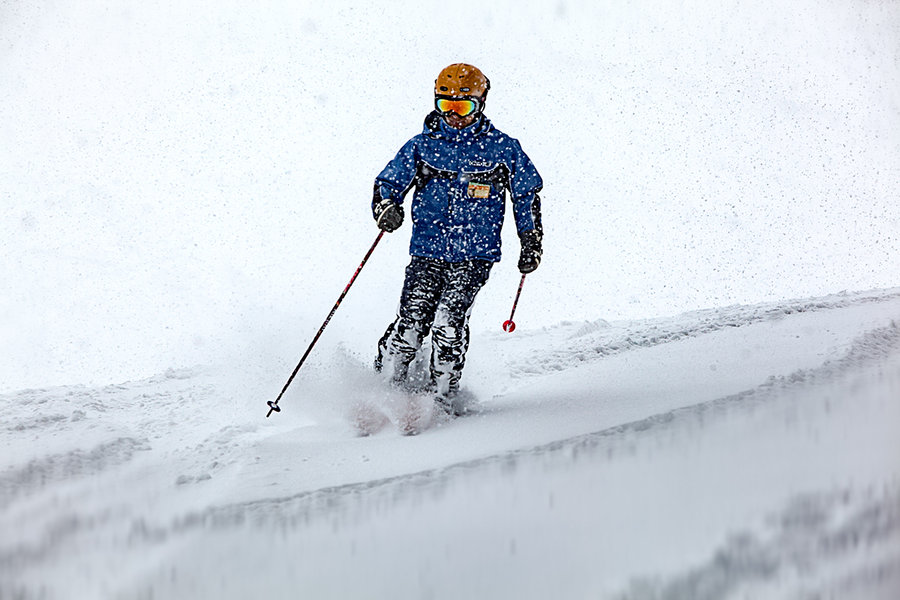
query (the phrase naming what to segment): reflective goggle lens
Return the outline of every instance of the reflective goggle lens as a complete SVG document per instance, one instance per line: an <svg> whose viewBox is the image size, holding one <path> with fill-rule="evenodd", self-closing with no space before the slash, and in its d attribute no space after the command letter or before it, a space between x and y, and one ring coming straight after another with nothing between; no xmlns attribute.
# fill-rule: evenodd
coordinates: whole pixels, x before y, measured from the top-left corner
<svg viewBox="0 0 900 600"><path fill-rule="evenodd" d="M439 112L444 113L452 111L463 117L467 116L476 111L478 107L475 101L468 99L458 99L436 98L436 107Z"/></svg>

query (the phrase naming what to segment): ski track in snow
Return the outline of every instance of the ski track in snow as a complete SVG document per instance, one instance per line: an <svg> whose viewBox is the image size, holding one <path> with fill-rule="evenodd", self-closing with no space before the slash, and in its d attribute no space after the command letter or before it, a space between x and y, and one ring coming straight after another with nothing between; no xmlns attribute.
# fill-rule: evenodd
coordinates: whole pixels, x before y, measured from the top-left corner
<svg viewBox="0 0 900 600"><path fill-rule="evenodd" d="M141 381L110 385L95 389L82 386L26 390L0 397L0 445L13 450L0 457L0 507L4 531L18 535L5 536L0 545L0 574L50 559L70 540L127 522L132 512L128 495L116 500L116 489L123 485L146 490L148 497L158 493L158 480L154 472L164 463L163 471L176 470L168 483L178 487L211 479L212 474L238 461L241 434L257 430L257 425L227 425L210 432L207 413L196 409L217 398L216 388L202 369L171 369L162 374ZM103 494L111 492L109 504L98 510L94 504L79 505L80 501L96 493ZM40 536L28 535L23 522L33 531L42 531ZM137 471L132 475L125 468L129 466ZM0 598L6 597L0 585Z"/></svg>
<svg viewBox="0 0 900 600"><path fill-rule="evenodd" d="M354 502L363 494L385 504L412 487L437 495L471 470L514 467L517 462L574 455L603 446L610 455L627 451L641 436L705 419L736 408L780 399L784 390L819 384L876 363L900 349L900 327L896 321L864 332L841 355L824 361L820 366L772 377L755 387L695 405L684 406L588 434L502 452L448 466L379 479L318 488L291 495L261 498L237 503L216 503L217 489L210 488L161 517L151 508L159 495L205 483L248 460L246 452L261 435L258 424L237 425L224 417L210 418L208 409L220 393L212 374L203 369L171 370L150 379L90 389L83 386L30 390L0 396L0 443L13 450L0 458L0 522L7 533L0 542L0 598L28 598L54 594L15 584L15 573L56 560L74 548L89 546L100 556L161 546L199 530L224 530L248 525L275 530L290 529L326 513L333 519L354 519ZM880 490L822 490L809 492L772 517L770 530L740 532L723 542L709 561L673 578L638 578L618 597L622 600L715 599L774 578L851 555L860 544L897 548L900 537L900 484ZM602 320L584 324L565 323L547 333L528 332L510 343L524 347L537 336L549 344L539 352L510 352L519 361L506 364L512 378L529 378L574 367L613 355L806 312L826 311L899 300L900 289L789 302L701 311L670 318L611 326ZM889 585L900 577L900 554L881 553L879 561L836 577L831 589L856 590L874 578ZM132 485L147 492L147 501L136 504L131 496L80 506L79 501L101 492L104 485ZM164 474L145 479L162 461ZM155 489L165 476L171 490Z"/></svg>
<svg viewBox="0 0 900 600"><path fill-rule="evenodd" d="M727 307L689 312L676 317L629 322L623 325L610 323L602 319L578 324L563 322L552 335L553 347L538 351L530 358L507 365L513 377L523 378L568 369L574 364L591 362L639 348L647 348L707 334L729 328L745 327L757 323L777 321L794 314L822 311L900 299L900 290L886 290L859 294L841 294L814 299L767 303L759 305ZM540 332L524 332L519 343L525 343Z"/></svg>
<svg viewBox="0 0 900 600"><path fill-rule="evenodd" d="M24 467L11 469L0 476L0 509L8 507L17 497L26 496L52 484L69 479L89 476L104 470L127 462L132 459L136 451L149 450L145 440L137 440L133 438L119 438L110 442L100 444L86 451L78 449L62 454L32 460Z"/></svg>
<svg viewBox="0 0 900 600"><path fill-rule="evenodd" d="M816 571L823 572L836 583L837 597L873 597L872 588L898 591L900 579L900 486L891 489L867 491L861 494L847 489L798 496L784 510L769 517L767 530L761 533L751 531L739 532L731 535L706 563L670 580L638 579L615 600L719 600L740 591L746 598L772 597L772 590L761 587L775 578L790 579L795 572L806 575ZM855 568L852 573L842 573L845 567L839 563L849 555L886 549L885 556L871 564ZM821 592L811 589L798 592L795 598L822 598Z"/></svg>

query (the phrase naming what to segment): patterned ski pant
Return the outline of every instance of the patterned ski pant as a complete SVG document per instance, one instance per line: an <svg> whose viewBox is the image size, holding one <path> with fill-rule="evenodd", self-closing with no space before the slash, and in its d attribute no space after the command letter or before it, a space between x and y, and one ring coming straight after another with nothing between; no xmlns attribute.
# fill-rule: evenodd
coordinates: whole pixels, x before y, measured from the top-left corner
<svg viewBox="0 0 900 600"><path fill-rule="evenodd" d="M403 386L408 385L409 367L419 351L426 336L431 333L432 350L430 366L430 382L436 394L448 398L457 393L469 340L468 320L475 297L488 278L493 263L482 260L474 260L457 263L413 256L406 272L397 318L388 328L379 342L375 370L385 374L393 383Z"/></svg>

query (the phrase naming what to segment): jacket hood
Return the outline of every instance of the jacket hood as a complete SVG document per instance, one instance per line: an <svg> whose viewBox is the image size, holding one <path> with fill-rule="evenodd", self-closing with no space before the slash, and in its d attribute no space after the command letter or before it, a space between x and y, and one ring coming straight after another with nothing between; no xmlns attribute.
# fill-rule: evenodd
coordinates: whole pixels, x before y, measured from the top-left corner
<svg viewBox="0 0 900 600"><path fill-rule="evenodd" d="M488 118L482 114L477 120L470 125L462 129L457 129L450 126L443 120L437 111L433 111L425 118L423 130L423 134L432 138L458 140L471 138L486 134L492 130L493 126Z"/></svg>

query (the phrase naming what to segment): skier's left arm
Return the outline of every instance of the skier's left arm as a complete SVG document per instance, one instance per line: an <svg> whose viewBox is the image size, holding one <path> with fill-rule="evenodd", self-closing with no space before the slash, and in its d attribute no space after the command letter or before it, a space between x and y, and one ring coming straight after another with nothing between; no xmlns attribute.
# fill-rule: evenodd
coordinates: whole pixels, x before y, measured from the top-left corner
<svg viewBox="0 0 900 600"><path fill-rule="evenodd" d="M542 254L542 240L543 232L541 220L541 207L539 194L543 184L542 179L529 157L525 154L518 141L513 140L510 149L512 153L509 178L511 196L518 235L521 243L521 251L518 266L521 273L530 273L539 267Z"/></svg>

